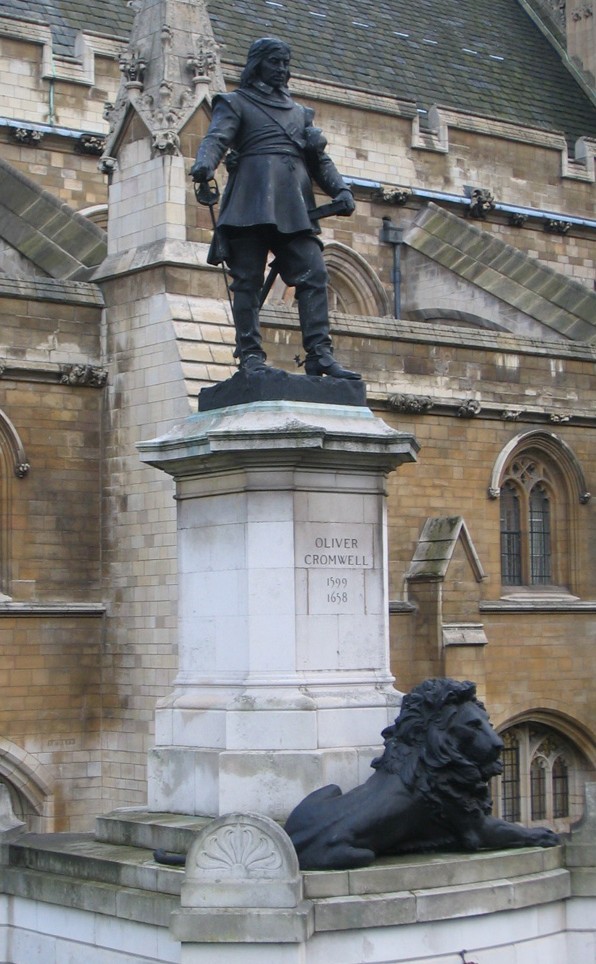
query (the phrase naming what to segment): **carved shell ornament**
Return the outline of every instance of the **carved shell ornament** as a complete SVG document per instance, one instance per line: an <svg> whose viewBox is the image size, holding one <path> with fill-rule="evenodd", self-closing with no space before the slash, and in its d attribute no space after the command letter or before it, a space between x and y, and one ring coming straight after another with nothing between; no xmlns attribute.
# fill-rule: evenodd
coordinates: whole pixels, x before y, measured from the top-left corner
<svg viewBox="0 0 596 964"><path fill-rule="evenodd" d="M196 866L202 870L219 871L225 876L236 878L258 877L279 870L282 865L282 860L269 837L255 827L237 824L219 828L206 838L203 848L197 855Z"/></svg>

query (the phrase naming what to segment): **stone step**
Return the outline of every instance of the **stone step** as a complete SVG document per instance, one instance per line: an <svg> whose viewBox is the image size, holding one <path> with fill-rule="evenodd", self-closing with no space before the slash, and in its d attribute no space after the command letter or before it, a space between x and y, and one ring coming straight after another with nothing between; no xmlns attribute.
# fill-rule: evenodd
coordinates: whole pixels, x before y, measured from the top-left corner
<svg viewBox="0 0 596 964"><path fill-rule="evenodd" d="M439 886L443 887L473 885L501 879L511 879L558 870L564 867L563 847L552 848L525 848L496 851L481 851L474 853L419 854L379 859L370 867L338 871L308 871L304 873L304 896L311 899L337 897L360 896L432 889Z"/></svg>
<svg viewBox="0 0 596 964"><path fill-rule="evenodd" d="M534 874L488 880L480 883L440 886L440 877L434 887L400 891L318 899L314 900L315 928L317 932L350 930L445 920L484 914L491 914L564 900L570 896L570 876L567 870L561 868Z"/></svg>
<svg viewBox="0 0 596 964"><path fill-rule="evenodd" d="M212 817L194 816L172 813L164 813L152 812L145 808L121 808L96 818L95 837L97 841L111 844L143 848L151 851L161 849L176 853L186 853L195 835L214 819Z"/></svg>
<svg viewBox="0 0 596 964"><path fill-rule="evenodd" d="M151 814L149 819L146 811L130 811L124 817L121 810L97 819L102 839L97 834L24 834L10 844L9 861L11 866L160 893L179 895L185 868L162 865L155 861L152 851L158 847L177 853L186 853L194 835L212 818L195 818L172 814ZM379 859L371 867L338 871L308 871L303 874L305 899L321 899L351 897L431 889L438 886L457 887L550 872L563 868L563 847L547 848L527 848L473 853L421 854Z"/></svg>
<svg viewBox="0 0 596 964"><path fill-rule="evenodd" d="M184 869L159 865L154 859L151 849L98 842L92 834L25 834L9 845L9 866L80 880L92 881L163 894L179 896Z"/></svg>
<svg viewBox="0 0 596 964"><path fill-rule="evenodd" d="M304 897L313 901L316 931L352 929L487 913L564 899L570 892L570 876L563 863L563 847L549 849L529 848L468 854L429 854L380 859L372 867L343 871L313 871L304 873ZM8 844L8 864L2 868L2 892L167 927L172 912L179 909L184 869L156 864L151 848L98 840L93 834L24 834ZM184 841L209 821L165 814L157 815L153 829L144 812L137 820L129 811L129 817L106 815L103 832L129 839L166 843L168 848L180 852ZM182 831L184 838L161 836L164 829L175 834Z"/></svg>
<svg viewBox="0 0 596 964"><path fill-rule="evenodd" d="M180 900L178 896L64 875L34 870L20 866L2 867L2 893L44 903L58 905L65 910L69 908L167 928L172 913L180 908Z"/></svg>

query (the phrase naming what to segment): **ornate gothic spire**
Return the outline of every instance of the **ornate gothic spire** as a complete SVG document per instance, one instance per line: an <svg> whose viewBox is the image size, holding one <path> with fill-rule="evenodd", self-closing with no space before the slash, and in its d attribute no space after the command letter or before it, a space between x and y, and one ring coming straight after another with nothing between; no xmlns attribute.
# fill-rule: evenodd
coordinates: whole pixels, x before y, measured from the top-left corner
<svg viewBox="0 0 596 964"><path fill-rule="evenodd" d="M214 94L225 89L218 52L204 0L129 0L129 5L136 11L128 47L120 55L121 83L115 104L106 104L105 116L111 126L100 165L106 171L113 169L119 140L129 111L134 108L152 136L152 148L155 154L180 154L179 133L197 107L205 100L209 102Z"/></svg>

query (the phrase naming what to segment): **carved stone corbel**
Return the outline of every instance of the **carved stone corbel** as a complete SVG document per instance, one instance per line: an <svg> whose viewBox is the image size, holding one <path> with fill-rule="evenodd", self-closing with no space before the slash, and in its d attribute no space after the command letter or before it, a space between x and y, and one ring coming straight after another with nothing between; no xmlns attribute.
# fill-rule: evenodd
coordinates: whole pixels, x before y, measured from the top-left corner
<svg viewBox="0 0 596 964"><path fill-rule="evenodd" d="M430 396L419 396L403 394L396 394L388 397L388 404L390 408L396 411L409 414L423 414L433 408L434 402Z"/></svg>
<svg viewBox="0 0 596 964"><path fill-rule="evenodd" d="M10 128L11 135L18 143L29 146L36 146L41 142L44 136L43 132L23 127L17 128Z"/></svg>
<svg viewBox="0 0 596 964"><path fill-rule="evenodd" d="M92 155L101 156L105 148L106 138L98 135L84 134L78 140L75 146L75 150L79 153L87 155Z"/></svg>
<svg viewBox="0 0 596 964"><path fill-rule="evenodd" d="M157 151L163 154L176 155L180 154L180 139L174 130L158 130L153 133L152 138L152 147L153 151Z"/></svg>
<svg viewBox="0 0 596 964"><path fill-rule="evenodd" d="M488 189L476 188L471 191L469 195L470 199L470 203L468 209L469 216L476 219L485 220L488 214L496 208L494 197Z"/></svg>
<svg viewBox="0 0 596 964"><path fill-rule="evenodd" d="M382 203L402 206L406 204L411 195L411 191L405 188L397 188L393 189L389 188L380 188L374 195L374 199L381 201Z"/></svg>
<svg viewBox="0 0 596 964"><path fill-rule="evenodd" d="M517 227L523 227L527 220L527 215L515 212L511 212L508 217L508 222L510 226Z"/></svg>
<svg viewBox="0 0 596 964"><path fill-rule="evenodd" d="M572 414L564 413L551 413L549 416L549 421L556 424L561 423L565 423L569 422L572 418Z"/></svg>
<svg viewBox="0 0 596 964"><path fill-rule="evenodd" d="M60 373L60 384L72 386L86 386L96 388L100 388L104 387L107 381L108 373L106 369L101 368L90 365L76 364L69 366L62 366Z"/></svg>
<svg viewBox="0 0 596 964"><path fill-rule="evenodd" d="M117 159L113 157L103 155L98 165L98 169L102 172L106 174L111 174L116 170L117 166Z"/></svg>
<svg viewBox="0 0 596 964"><path fill-rule="evenodd" d="M561 219L547 219L545 222L545 231L548 233L564 236L568 233L572 226L572 223Z"/></svg>
<svg viewBox="0 0 596 964"><path fill-rule="evenodd" d="M481 412L482 408L481 403L475 399L467 399L461 403L457 410L458 417L469 418L474 418Z"/></svg>

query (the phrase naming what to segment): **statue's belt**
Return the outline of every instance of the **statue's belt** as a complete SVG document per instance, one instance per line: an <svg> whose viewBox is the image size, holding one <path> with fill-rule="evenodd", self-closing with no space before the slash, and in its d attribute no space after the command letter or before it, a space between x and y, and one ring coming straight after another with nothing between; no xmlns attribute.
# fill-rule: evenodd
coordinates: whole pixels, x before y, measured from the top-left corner
<svg viewBox="0 0 596 964"><path fill-rule="evenodd" d="M292 150L284 147L282 148L265 147L262 149L252 149L247 151L241 150L237 152L237 160L240 160L246 157L256 156L277 155L297 157L303 157L303 153L298 150Z"/></svg>

